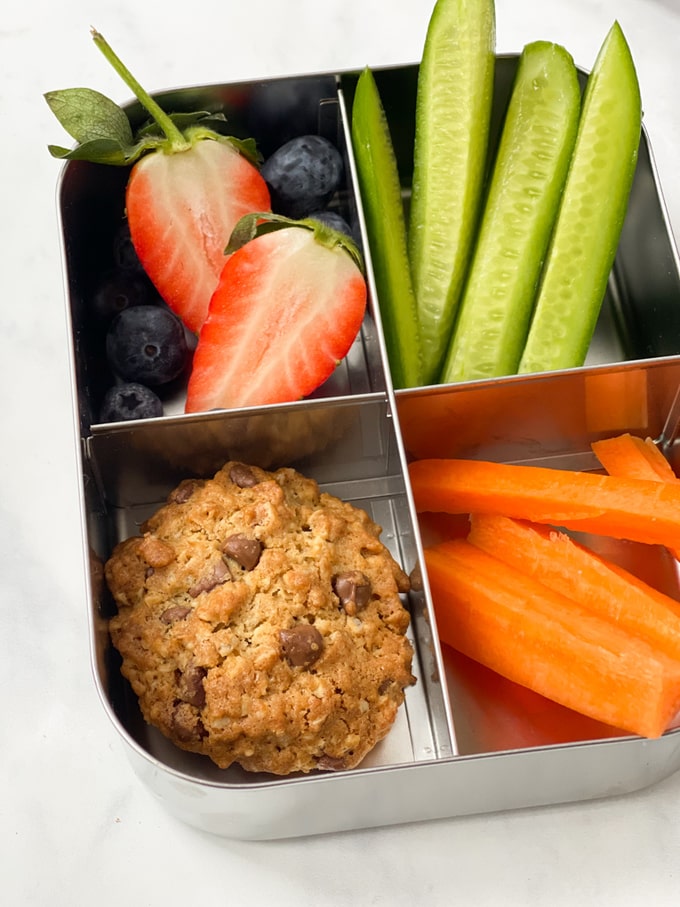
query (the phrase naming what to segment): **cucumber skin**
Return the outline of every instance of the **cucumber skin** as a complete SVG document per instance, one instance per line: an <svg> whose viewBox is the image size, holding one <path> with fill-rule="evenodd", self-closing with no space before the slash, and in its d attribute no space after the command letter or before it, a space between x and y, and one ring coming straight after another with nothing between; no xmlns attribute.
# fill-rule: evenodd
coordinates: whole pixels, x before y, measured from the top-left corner
<svg viewBox="0 0 680 907"><path fill-rule="evenodd" d="M434 383L438 379L446 352L472 247L480 206L486 166L495 69L495 5L493 0L437 0L430 21L419 71L415 121L414 164L409 230L409 254L418 311L426 383Z"/></svg>
<svg viewBox="0 0 680 907"><path fill-rule="evenodd" d="M517 370L527 334L535 293L576 137L581 103L581 92L574 60L564 48L549 42L539 41L527 45L522 52L505 120L478 237L451 344L440 380L446 382L513 375Z"/></svg>
<svg viewBox="0 0 680 907"><path fill-rule="evenodd" d="M519 373L555 370L582 366L592 339L616 253L637 163L642 115L639 84L630 50L618 22L614 22L601 47L586 85L579 130L560 209L548 252L526 345L519 366ZM603 133L602 106L606 108L607 135ZM593 154L597 165L596 174L592 172Z"/></svg>
<svg viewBox="0 0 680 907"><path fill-rule="evenodd" d="M373 73L367 68L359 75L352 108L351 134L381 317L393 385L397 388L413 387L422 383L422 365L418 323L407 250L406 230L400 180L388 125Z"/></svg>

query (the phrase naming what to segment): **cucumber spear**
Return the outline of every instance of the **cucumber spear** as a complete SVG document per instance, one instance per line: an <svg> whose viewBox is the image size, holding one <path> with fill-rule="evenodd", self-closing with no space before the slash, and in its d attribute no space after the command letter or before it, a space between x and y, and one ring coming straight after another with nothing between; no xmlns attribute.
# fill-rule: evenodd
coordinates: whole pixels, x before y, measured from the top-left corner
<svg viewBox="0 0 680 907"><path fill-rule="evenodd" d="M377 85L371 69L365 68L359 77L353 102L351 131L379 304L392 380L395 387L406 388L422 384L422 365L417 316L408 258L405 221L399 176L391 135Z"/></svg>
<svg viewBox="0 0 680 907"><path fill-rule="evenodd" d="M519 368L520 373L578 367L584 363L604 297L624 221L638 157L642 114L639 84L630 50L619 24L615 22L602 44L586 86L576 142L558 215L540 283L535 310Z"/></svg>
<svg viewBox="0 0 680 907"><path fill-rule="evenodd" d="M433 383L439 376L448 344L469 259L479 211L486 164L495 70L495 8L493 0L438 0L431 16L418 75L414 151L414 165L409 230L409 253L419 321L425 383Z"/></svg>
<svg viewBox="0 0 680 907"><path fill-rule="evenodd" d="M562 46L539 40L526 46L521 54L492 175L490 186L449 352L440 380L444 383L515 374L523 351L541 269L557 212L577 133L582 95L573 58Z"/></svg>

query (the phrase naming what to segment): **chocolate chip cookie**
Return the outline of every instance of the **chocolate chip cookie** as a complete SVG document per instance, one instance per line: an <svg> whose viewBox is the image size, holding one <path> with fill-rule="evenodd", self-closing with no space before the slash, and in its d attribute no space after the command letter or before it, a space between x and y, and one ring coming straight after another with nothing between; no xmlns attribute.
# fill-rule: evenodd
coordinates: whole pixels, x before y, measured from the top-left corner
<svg viewBox="0 0 680 907"><path fill-rule="evenodd" d="M111 637L122 658L122 671L137 695L144 718L183 749L207 755L222 769L236 762L249 771L283 774L354 768L390 729L404 698L404 688L413 683L411 645L405 634L410 620L399 594L408 591L408 578L379 539L381 530L366 512L319 490L316 482L287 467L273 472L230 461L211 480L184 480L134 537L118 543L105 567L106 581L119 610L110 622Z"/></svg>

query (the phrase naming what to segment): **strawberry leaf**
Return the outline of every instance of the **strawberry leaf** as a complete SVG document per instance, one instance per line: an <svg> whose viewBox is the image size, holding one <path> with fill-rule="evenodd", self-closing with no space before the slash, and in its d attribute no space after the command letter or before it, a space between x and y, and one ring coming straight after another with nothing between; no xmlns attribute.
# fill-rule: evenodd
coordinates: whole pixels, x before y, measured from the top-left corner
<svg viewBox="0 0 680 907"><path fill-rule="evenodd" d="M242 247L248 242L262 235L282 229L293 228L312 230L316 241L328 248L339 246L351 257L363 273L363 260L357 245L346 235L312 218L296 220L270 212L256 212L243 215L237 223L232 232L227 246L224 251L226 255L232 254Z"/></svg>
<svg viewBox="0 0 680 907"><path fill-rule="evenodd" d="M116 140L103 138L90 140L70 149L55 145L49 145L48 150L53 157L64 160L84 160L89 162L121 166L126 166L134 162L148 151L160 146L165 141L156 136L134 144L122 144Z"/></svg>
<svg viewBox="0 0 680 907"><path fill-rule="evenodd" d="M91 162L118 165L125 165L127 161L124 149L118 142L108 139L97 139L79 144L76 148L70 149L55 145L49 145L48 150L53 157L65 160L86 160Z"/></svg>
<svg viewBox="0 0 680 907"><path fill-rule="evenodd" d="M225 255L229 255L241 248L248 242L260 235L280 229L296 225L297 222L283 216L265 212L254 212L242 216L237 223L230 237L229 242L225 250Z"/></svg>
<svg viewBox="0 0 680 907"><path fill-rule="evenodd" d="M98 163L121 165L129 165L147 152L160 149L168 153L188 151L196 142L208 139L228 143L255 166L262 162L254 139L243 140L225 134L226 117L220 112L201 111L167 114L137 81L99 32L92 28L92 36L95 44L133 92L137 100L151 118L133 135L132 127L126 111L100 92L86 88L74 88L49 92L43 95L52 111L66 131L78 144L75 148L69 149L56 145L47 146L52 155L63 160L85 160Z"/></svg>
<svg viewBox="0 0 680 907"><path fill-rule="evenodd" d="M45 93L45 98L52 111L68 134L80 144L103 139L125 146L133 144L133 135L128 118L120 107L100 92L86 88L74 88Z"/></svg>
<svg viewBox="0 0 680 907"><path fill-rule="evenodd" d="M220 125L226 124L227 118L222 114L205 111L197 111L195 112L184 112L167 114L170 119L178 129L183 131L198 124L204 125L209 123L213 127ZM154 119L147 120L137 131L136 136L141 137L148 135L162 135L162 129Z"/></svg>
<svg viewBox="0 0 680 907"><path fill-rule="evenodd" d="M251 138L245 139L239 139L233 136L220 136L219 140L230 144L244 156L247 160L256 165L262 162L263 158L257 147L256 140Z"/></svg>

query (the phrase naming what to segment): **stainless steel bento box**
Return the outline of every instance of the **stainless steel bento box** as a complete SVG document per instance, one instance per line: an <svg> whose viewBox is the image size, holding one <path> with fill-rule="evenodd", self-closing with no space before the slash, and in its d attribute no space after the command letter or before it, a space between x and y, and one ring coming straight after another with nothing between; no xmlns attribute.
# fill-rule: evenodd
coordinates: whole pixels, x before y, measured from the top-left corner
<svg viewBox="0 0 680 907"><path fill-rule="evenodd" d="M94 678L103 704L139 777L170 812L192 825L221 835L244 839L279 838L599 797L645 787L680 768L680 728L652 741L627 736L528 694L440 646L427 583L407 596L417 679L391 732L357 770L283 778L219 769L206 758L180 751L144 722L106 631L112 605L103 581L102 565L116 541L133 533L182 477L211 474L230 457L268 467L291 465L317 480L322 488L366 509L383 528L383 540L408 573L422 560L422 546L436 529L416 519L406 468L410 457L450 455L596 469L589 442L606 434L627 430L654 436L673 461L680 422L680 267L666 217L647 138L643 132L637 172L615 269L587 365L573 371L393 392L368 254L367 267L371 300L360 336L336 373L311 399L285 405L183 415L181 389L167 399L164 418L100 425L95 417L104 385L102 342L87 309L98 275L109 266L111 238L123 213L124 171L80 162L65 165L59 191L82 482L82 517ZM156 97L167 110L207 109L224 111L235 135L255 137L266 154L292 134L313 131L334 139L344 154L347 180L333 203L367 244L348 131L356 72L171 90ZM417 66L385 68L375 72L393 133L407 203ZM616 554L671 593L679 593L676 565L663 551L630 545ZM498 57L495 130L516 69L517 56ZM131 119L140 118L139 108L129 106Z"/></svg>

